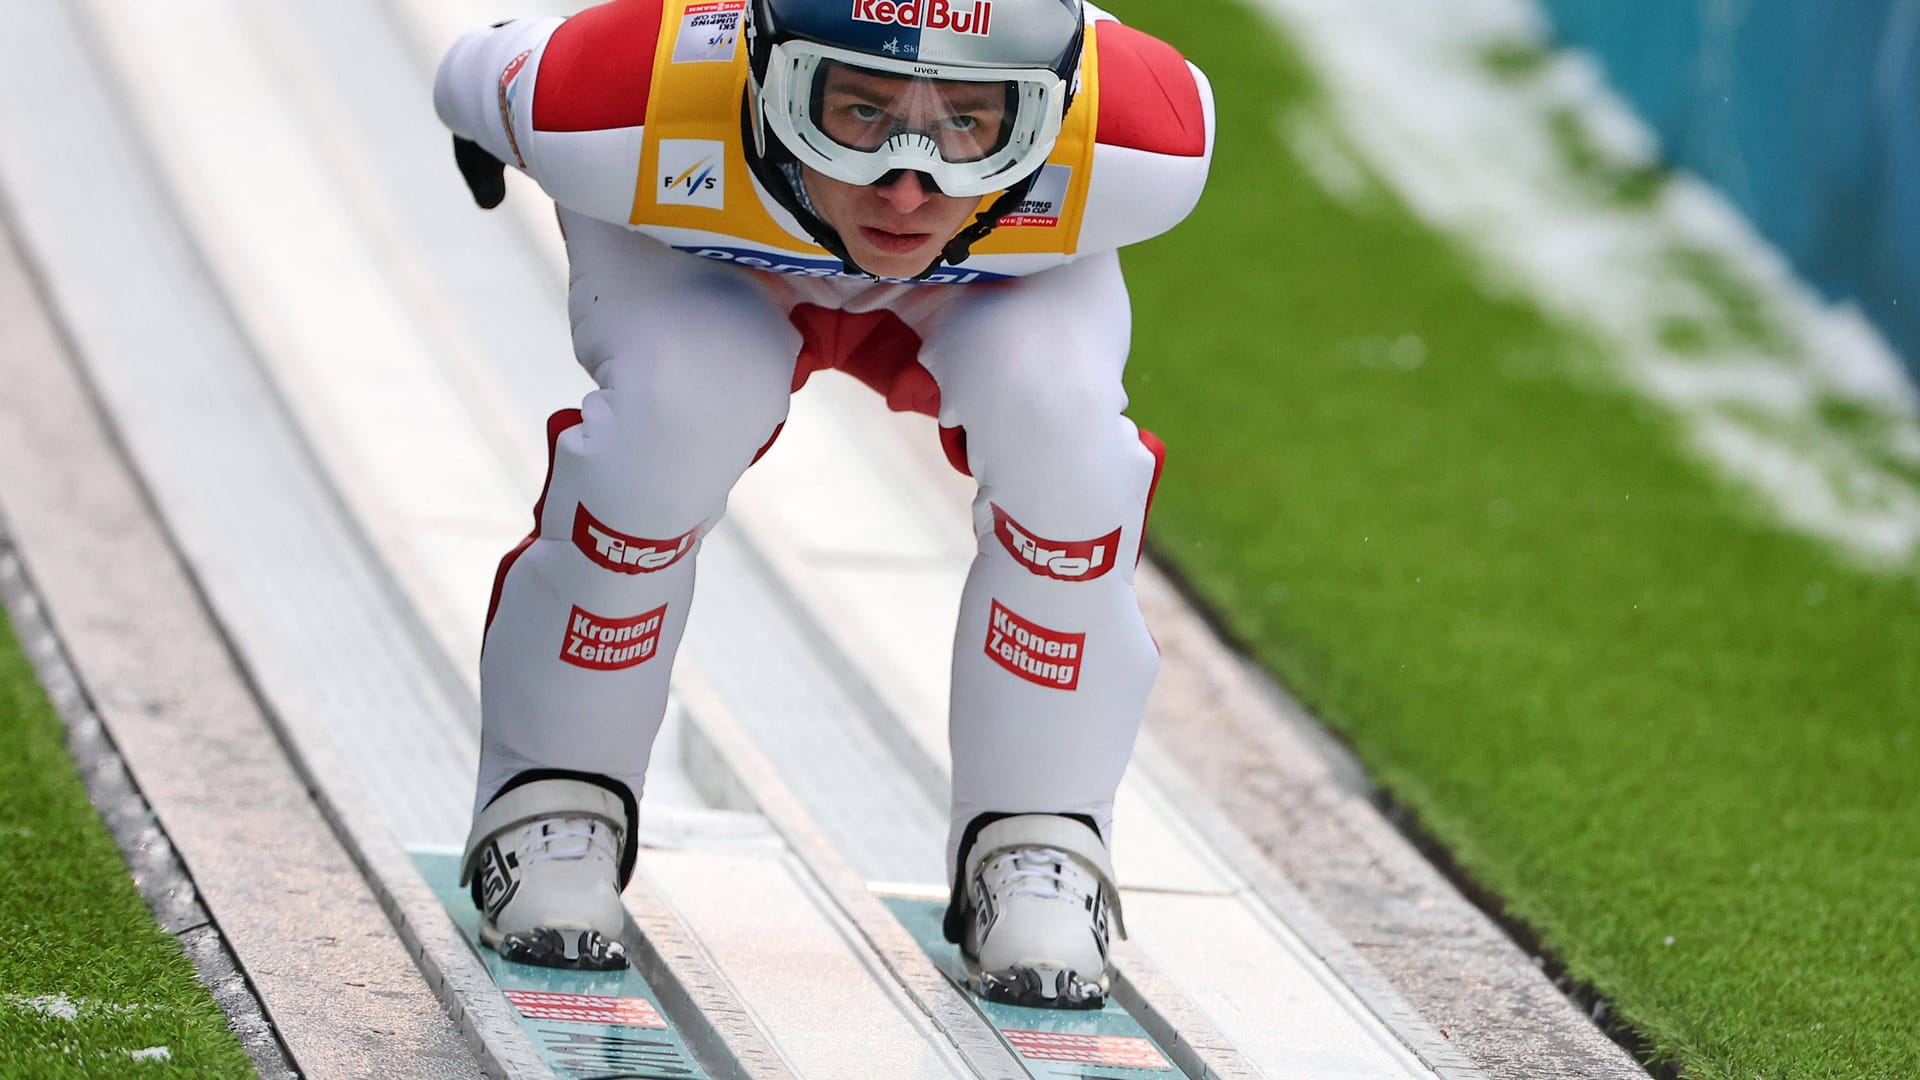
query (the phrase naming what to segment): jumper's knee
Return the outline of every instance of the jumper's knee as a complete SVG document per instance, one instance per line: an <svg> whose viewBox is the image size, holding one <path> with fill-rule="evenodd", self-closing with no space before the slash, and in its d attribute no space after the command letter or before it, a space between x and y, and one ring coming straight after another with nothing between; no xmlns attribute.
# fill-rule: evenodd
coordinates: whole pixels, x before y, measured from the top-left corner
<svg viewBox="0 0 1920 1080"><path fill-rule="evenodd" d="M1126 401L1116 388L1080 387L1024 397L1000 412L966 426L969 452L975 463L977 480L1003 498L1034 506L1056 507L1077 518L1070 508L1079 507L1092 518L1106 518L1129 511L1143 498L1152 475L1152 454L1141 444L1137 428L1121 411Z"/></svg>
<svg viewBox="0 0 1920 1080"><path fill-rule="evenodd" d="M616 515L628 530L683 531L716 517L730 489L787 415L790 379L763 345L752 353L699 355L671 350L611 358L599 373L603 386L583 402L581 424L563 433L556 445L554 484L560 499L580 502L601 515Z"/></svg>

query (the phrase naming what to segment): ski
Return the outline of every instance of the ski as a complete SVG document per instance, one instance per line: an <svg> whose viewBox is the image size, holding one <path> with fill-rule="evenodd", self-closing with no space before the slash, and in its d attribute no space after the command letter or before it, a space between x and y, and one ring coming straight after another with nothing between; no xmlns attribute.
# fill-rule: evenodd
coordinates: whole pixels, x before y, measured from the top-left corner
<svg viewBox="0 0 1920 1080"><path fill-rule="evenodd" d="M942 925L947 902L945 897L883 886L875 890L889 910L942 972L964 991L980 1013L1016 1053L1034 1080L1165 1080L1182 1075L1159 1043L1110 994L1099 1010L1067 1010L1025 1007L991 1002L966 989L966 970L957 946L945 940Z"/></svg>
<svg viewBox="0 0 1920 1080"><path fill-rule="evenodd" d="M466 890L458 886L459 852L414 847L408 853L486 969L543 1062L562 1080L617 1077L627 1080L710 1080L710 1074L694 1057L685 1038L668 1017L658 995L636 965L617 971L585 971L548 968L510 962L479 941L479 917Z"/></svg>

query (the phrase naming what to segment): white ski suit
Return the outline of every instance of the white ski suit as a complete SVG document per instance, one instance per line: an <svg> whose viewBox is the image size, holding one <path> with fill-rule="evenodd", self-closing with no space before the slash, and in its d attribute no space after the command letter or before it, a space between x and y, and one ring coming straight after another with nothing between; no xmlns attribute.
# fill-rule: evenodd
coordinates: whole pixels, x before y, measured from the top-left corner
<svg viewBox="0 0 1920 1080"><path fill-rule="evenodd" d="M450 129L532 176L557 202L568 248L574 352L600 388L549 422L550 471L532 535L501 562L482 655L483 751L476 808L519 773L547 768L605 775L640 793L688 610L702 537L723 514L730 488L779 432L793 391L815 370L840 367L882 392L891 408L934 415L951 461L980 484L973 515L979 550L964 589L954 651L950 721L954 835L982 811L1084 813L1108 836L1113 796L1131 751L1158 660L1132 585L1161 450L1123 414L1130 311L1115 248L1171 229L1199 199L1212 149L1212 100L1205 78L1168 46L1093 11L1076 99L1064 135L1027 201L961 263L914 284L848 275L763 189L745 163L738 112L747 60L734 38L743 1L616 0L570 18L514 21L462 37L439 67L435 105Z"/></svg>

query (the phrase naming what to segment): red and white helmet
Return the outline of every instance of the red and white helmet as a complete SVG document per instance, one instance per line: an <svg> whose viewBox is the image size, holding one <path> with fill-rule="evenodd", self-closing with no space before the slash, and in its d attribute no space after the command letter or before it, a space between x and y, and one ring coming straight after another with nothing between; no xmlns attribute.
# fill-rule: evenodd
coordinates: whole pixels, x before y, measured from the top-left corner
<svg viewBox="0 0 1920 1080"><path fill-rule="evenodd" d="M924 173L945 195L978 196L1003 190L1039 170L1059 134L1079 58L1084 16L1078 0L755 0L751 48L751 97L763 130L755 136L763 153L767 134L797 161L839 181L865 185L900 169Z"/></svg>
<svg viewBox="0 0 1920 1080"><path fill-rule="evenodd" d="M804 197L793 190L792 166L802 166L844 183L868 186L907 171L921 174L943 194L964 198L1004 192L991 211L950 245L945 260L957 263L1004 209L1017 204L1052 151L1072 96L1083 42L1084 16L1080 0L751 0L747 27L750 61L747 114L757 174L830 249L845 258L835 235L806 210Z"/></svg>

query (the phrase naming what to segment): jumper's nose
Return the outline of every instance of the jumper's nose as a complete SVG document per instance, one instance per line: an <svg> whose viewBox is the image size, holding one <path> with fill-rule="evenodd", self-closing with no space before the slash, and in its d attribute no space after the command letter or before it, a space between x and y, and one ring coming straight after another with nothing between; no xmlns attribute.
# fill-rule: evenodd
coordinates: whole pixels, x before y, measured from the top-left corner
<svg viewBox="0 0 1920 1080"><path fill-rule="evenodd" d="M931 196L928 184L919 172L903 171L892 181L875 185L882 197L894 211L903 214L911 213L927 203Z"/></svg>

